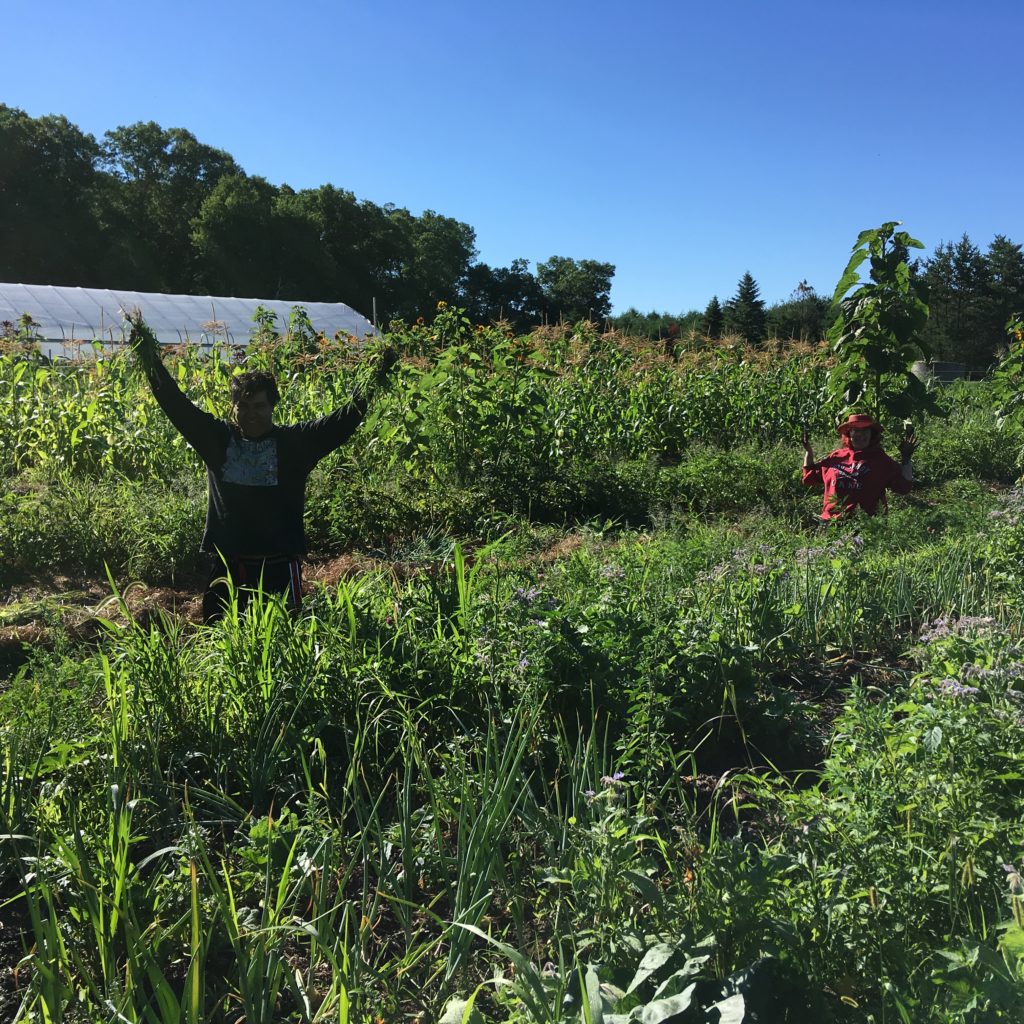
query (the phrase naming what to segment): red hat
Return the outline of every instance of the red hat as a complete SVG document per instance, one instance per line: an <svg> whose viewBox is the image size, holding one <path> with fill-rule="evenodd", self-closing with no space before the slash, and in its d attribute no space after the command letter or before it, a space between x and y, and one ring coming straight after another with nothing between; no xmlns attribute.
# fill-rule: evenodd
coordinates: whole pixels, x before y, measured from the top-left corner
<svg viewBox="0 0 1024 1024"><path fill-rule="evenodd" d="M848 419L837 427L837 434L843 435L854 429L866 429L875 431L880 434L882 428L871 417L865 414L851 414Z"/></svg>

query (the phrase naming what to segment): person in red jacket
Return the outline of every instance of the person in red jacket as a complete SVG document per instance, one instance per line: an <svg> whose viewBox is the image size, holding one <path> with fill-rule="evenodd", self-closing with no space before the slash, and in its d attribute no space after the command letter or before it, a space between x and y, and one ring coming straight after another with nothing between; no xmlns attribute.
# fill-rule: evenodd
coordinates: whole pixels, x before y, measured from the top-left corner
<svg viewBox="0 0 1024 1024"><path fill-rule="evenodd" d="M824 502L821 518L825 522L849 515L859 507L868 515L874 515L880 506L885 507L887 489L903 495L911 490L913 479L911 458L919 443L913 433L906 434L900 443L901 463L897 463L881 447L881 428L870 416L855 413L837 428L844 445L816 463L807 431L801 436L805 454L802 477L805 486L823 485L824 489Z"/></svg>

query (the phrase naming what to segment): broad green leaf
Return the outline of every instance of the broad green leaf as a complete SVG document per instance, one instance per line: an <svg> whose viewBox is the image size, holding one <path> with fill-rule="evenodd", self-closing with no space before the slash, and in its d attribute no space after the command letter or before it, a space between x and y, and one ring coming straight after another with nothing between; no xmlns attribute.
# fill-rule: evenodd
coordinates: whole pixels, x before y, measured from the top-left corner
<svg viewBox="0 0 1024 1024"><path fill-rule="evenodd" d="M484 1019L480 1013L474 1006L475 1000L480 989L478 988L469 999L454 997L449 1000L438 1024L484 1024Z"/></svg>
<svg viewBox="0 0 1024 1024"><path fill-rule="evenodd" d="M587 1012L586 1017L586 1024L604 1024L604 1008L601 991L600 981L596 970L593 965L588 965L586 971L583 987L585 991Z"/></svg>
<svg viewBox="0 0 1024 1024"><path fill-rule="evenodd" d="M657 1000L650 1003L637 1015L637 1010L633 1010L633 1019L638 1020L643 1024L684 1024L693 1019L693 1011L697 1009L693 1001L694 994L697 986L695 982L689 986L680 994L667 999Z"/></svg>
<svg viewBox="0 0 1024 1024"><path fill-rule="evenodd" d="M1024 930L1015 920L1006 923L1003 933L999 940L999 949L1017 960L1024 958Z"/></svg>
<svg viewBox="0 0 1024 1024"><path fill-rule="evenodd" d="M688 958L682 968L672 974L661 983L653 994L653 998L667 998L683 991L692 978L696 977L707 964L710 959L710 954L701 955Z"/></svg>
<svg viewBox="0 0 1024 1024"><path fill-rule="evenodd" d="M858 269L867 257L867 252L861 251L855 253L848 263L833 294L833 303L838 302L846 293L852 285L858 282L859 278Z"/></svg>
<svg viewBox="0 0 1024 1024"><path fill-rule="evenodd" d="M661 891L653 880L641 872L632 870L625 872L625 876L635 887L647 903L653 905L659 905L663 902Z"/></svg>
<svg viewBox="0 0 1024 1024"><path fill-rule="evenodd" d="M742 994L734 994L721 1001L714 1004L705 1011L705 1021L709 1024L742 1024L746 1017L746 1007L744 998Z"/></svg>

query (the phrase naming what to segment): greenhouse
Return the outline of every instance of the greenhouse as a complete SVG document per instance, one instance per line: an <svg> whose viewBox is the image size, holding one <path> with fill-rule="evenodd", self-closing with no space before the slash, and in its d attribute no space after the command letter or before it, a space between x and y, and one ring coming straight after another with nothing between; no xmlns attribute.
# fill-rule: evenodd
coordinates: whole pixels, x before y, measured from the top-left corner
<svg viewBox="0 0 1024 1024"><path fill-rule="evenodd" d="M119 343L124 341L123 321L125 313L137 308L163 344L194 343L208 346L219 340L235 344L247 344L254 328L254 315L260 306L274 314L279 328L284 330L296 305L304 309L315 329L330 337L340 332L358 337L377 333L367 319L344 303L314 302L305 303L266 299L185 295L48 285L0 283L0 322L16 326L25 313L31 318L33 331L47 354L59 354L62 347L76 346L83 342Z"/></svg>

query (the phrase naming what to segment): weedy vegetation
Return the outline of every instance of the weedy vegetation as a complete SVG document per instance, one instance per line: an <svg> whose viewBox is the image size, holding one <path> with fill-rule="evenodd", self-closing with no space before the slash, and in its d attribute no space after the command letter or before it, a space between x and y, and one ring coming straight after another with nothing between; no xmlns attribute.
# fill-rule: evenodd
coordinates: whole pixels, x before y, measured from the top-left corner
<svg viewBox="0 0 1024 1024"><path fill-rule="evenodd" d="M297 619L270 596L208 628L192 622L186 596L196 584L203 479L196 458L161 415L123 352L52 363L12 340L0 354L0 448L8 455L0 525L1 575L11 599L0 611L0 1002L5 1020L150 1024L422 1021L557 1024L795 1021L1016 1022L1024 1011L1024 534L1018 349L995 379L926 390L903 375L921 299L900 267L909 240L887 225L857 243L878 264L874 290L841 283L834 351L803 346L773 352L709 342L671 357L585 324L518 337L443 306L431 324L391 325L404 363L352 443L321 464L310 483L308 523L318 581ZM816 528L820 497L799 487L799 435L806 426L826 451L839 407L867 394L892 436L917 417L917 489L882 516ZM318 339L299 322L279 338L265 322L248 349L177 350L168 363L193 400L222 413L228 378L238 367L272 369L283 383L279 419L308 418L347 401L359 384L366 352L353 338Z"/></svg>

